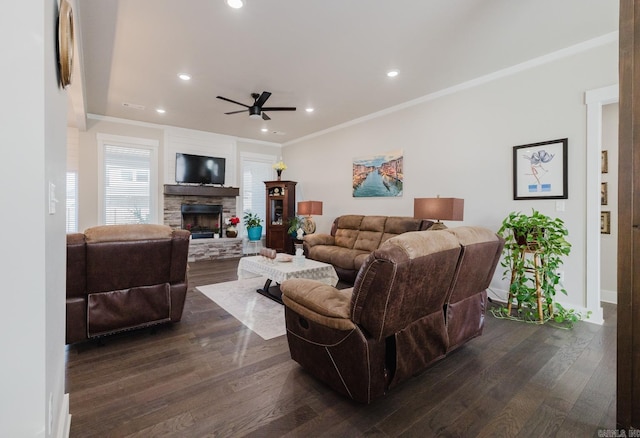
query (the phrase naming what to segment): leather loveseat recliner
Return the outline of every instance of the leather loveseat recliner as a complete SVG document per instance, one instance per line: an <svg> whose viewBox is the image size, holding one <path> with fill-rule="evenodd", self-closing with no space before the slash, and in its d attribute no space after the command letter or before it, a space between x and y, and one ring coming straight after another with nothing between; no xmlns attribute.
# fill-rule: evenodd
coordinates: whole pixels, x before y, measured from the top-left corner
<svg viewBox="0 0 640 438"><path fill-rule="evenodd" d="M138 224L134 225L112 225L92 227L81 233L67 234L66 336L66 343L69 344L118 332L163 323L180 321L182 315L187 289L187 259L190 233L185 230L175 230L163 225Z"/></svg>
<svg viewBox="0 0 640 438"><path fill-rule="evenodd" d="M358 271L371 252L375 250L387 240L397 235L411 231L427 230L433 223L432 221L407 217L379 216L353 215L344 215L335 219L329 234L310 234L305 236L303 244L305 253L308 258L333 265L340 279L353 285Z"/></svg>
<svg viewBox="0 0 640 438"><path fill-rule="evenodd" d="M281 283L290 356L311 374L337 391L357 401L368 403L425 369L432 363L446 356L449 352L482 333L487 299L486 290L489 286L504 246L504 240L490 230L479 227L460 227L441 231L408 232L389 239L369 255L361 267L352 288L341 290L312 280L292 279Z"/></svg>

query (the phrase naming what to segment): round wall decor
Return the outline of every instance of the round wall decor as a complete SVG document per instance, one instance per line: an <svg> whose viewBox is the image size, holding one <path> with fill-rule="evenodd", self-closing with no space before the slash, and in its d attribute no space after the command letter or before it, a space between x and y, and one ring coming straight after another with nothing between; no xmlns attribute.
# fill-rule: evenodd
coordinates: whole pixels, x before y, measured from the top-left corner
<svg viewBox="0 0 640 438"><path fill-rule="evenodd" d="M61 0L58 21L58 58L60 81L63 88L71 84L71 80L73 64L74 50L74 35L73 14L71 6L67 0Z"/></svg>

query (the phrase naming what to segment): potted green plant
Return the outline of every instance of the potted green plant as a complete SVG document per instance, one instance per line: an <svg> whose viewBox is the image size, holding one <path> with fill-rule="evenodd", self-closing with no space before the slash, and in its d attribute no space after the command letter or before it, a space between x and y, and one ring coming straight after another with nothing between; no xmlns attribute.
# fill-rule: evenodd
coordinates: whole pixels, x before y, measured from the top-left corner
<svg viewBox="0 0 640 438"><path fill-rule="evenodd" d="M256 213L246 212L243 217L243 221L244 225L247 230L249 240L254 241L260 240L262 235L262 220Z"/></svg>
<svg viewBox="0 0 640 438"><path fill-rule="evenodd" d="M288 232L293 238L297 238L298 234L298 230L302 229L303 231L302 235L304 235L304 229L305 219L303 216L299 216L295 215L288 219L288 226L289 224Z"/></svg>
<svg viewBox="0 0 640 438"><path fill-rule="evenodd" d="M566 323L570 326L573 322L582 319L582 315L570 309L565 309L555 301L556 291L567 294L566 290L562 284L559 271L566 256L570 253L571 245L566 239L568 232L562 219L549 217L533 209L530 215L518 212L512 212L504 219L498 232L505 240L501 264L505 269L502 279L510 279L509 299L506 307L499 308L492 313L497 316L543 323L550 320L560 323ZM512 300L516 300L516 313L510 312Z"/></svg>

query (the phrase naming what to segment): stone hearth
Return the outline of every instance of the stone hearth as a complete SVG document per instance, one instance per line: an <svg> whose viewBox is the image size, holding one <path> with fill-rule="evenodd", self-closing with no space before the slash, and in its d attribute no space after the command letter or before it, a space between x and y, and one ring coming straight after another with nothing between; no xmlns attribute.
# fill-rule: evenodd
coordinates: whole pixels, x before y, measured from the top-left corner
<svg viewBox="0 0 640 438"><path fill-rule="evenodd" d="M236 214L236 198L239 194L239 188L226 188L206 186L165 185L164 196L164 224L179 230L182 226L182 204L221 206L222 224L226 223L226 219ZM188 261L242 257L242 238L218 238L192 239L190 244Z"/></svg>

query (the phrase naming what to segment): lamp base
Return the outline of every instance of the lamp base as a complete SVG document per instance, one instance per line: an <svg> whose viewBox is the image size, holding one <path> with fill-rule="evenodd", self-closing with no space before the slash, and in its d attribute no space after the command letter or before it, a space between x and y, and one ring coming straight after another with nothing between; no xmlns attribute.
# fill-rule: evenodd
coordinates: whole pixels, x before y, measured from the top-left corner
<svg viewBox="0 0 640 438"><path fill-rule="evenodd" d="M433 231L439 230L443 230L448 228L445 224L439 221L435 223L430 227L429 226L428 230L435 230Z"/></svg>
<svg viewBox="0 0 640 438"><path fill-rule="evenodd" d="M306 235L307 234L313 234L316 230L316 225L311 216L309 216L305 218L303 225L303 229Z"/></svg>

